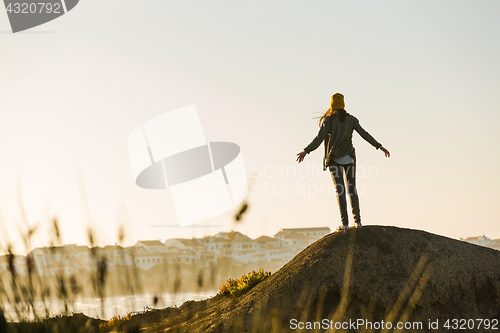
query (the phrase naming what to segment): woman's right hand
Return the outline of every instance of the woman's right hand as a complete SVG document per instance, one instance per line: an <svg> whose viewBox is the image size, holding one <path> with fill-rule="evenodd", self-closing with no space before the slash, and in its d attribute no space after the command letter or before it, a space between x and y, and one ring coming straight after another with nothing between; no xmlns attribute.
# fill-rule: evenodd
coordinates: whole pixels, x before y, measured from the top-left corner
<svg viewBox="0 0 500 333"><path fill-rule="evenodd" d="M297 156L298 156L296 161L298 161L298 163L301 163L304 159L307 154L307 152L303 151L297 154Z"/></svg>
<svg viewBox="0 0 500 333"><path fill-rule="evenodd" d="M378 148L384 152L386 157L390 157L390 152L386 149L383 147Z"/></svg>

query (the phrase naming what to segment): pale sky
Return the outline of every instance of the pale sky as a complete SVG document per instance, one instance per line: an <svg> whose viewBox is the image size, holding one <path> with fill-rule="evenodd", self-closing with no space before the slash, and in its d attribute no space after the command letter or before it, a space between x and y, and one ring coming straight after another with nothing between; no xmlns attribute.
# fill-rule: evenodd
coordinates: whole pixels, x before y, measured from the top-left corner
<svg viewBox="0 0 500 333"><path fill-rule="evenodd" d="M50 216L59 217L64 243L87 244L86 230L88 226L80 200L77 174L83 175L93 227L98 231L97 241L100 245L116 243L119 221L127 220L125 246L138 240L201 236L234 229L254 238L264 234L272 235L285 227L329 226L333 231L341 222L330 174L322 171L323 145L307 156L303 164L296 164L296 156L318 133L317 118L328 108L331 95L339 91L345 95L346 110L357 117L363 127L392 153L389 159L354 133L362 222L366 225L389 225L418 229L454 238L483 235L500 239L498 195L500 162L496 145L500 140L500 104L497 91L500 84L500 44L498 40L500 5L499 1L251 1L172 1L83 0L69 13L53 21L18 34L12 34L6 12L0 9L0 208L6 227L0 226L0 252L4 252L8 233L17 253L24 254L18 231L23 228L17 199L20 187L30 225L39 224L32 246L49 246ZM228 141L240 145L248 176L255 175L249 199L249 211L241 224L230 223L235 211L230 211L205 223L224 227L190 228L153 228L148 226L179 223L169 191L144 190L135 185L129 159L127 138L133 129L157 115L195 103L207 141Z"/></svg>

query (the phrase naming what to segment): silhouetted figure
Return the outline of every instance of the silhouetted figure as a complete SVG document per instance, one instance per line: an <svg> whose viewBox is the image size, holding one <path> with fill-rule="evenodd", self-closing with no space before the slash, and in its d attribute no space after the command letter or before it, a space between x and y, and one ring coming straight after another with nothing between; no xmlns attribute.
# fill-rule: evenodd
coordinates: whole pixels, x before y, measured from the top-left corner
<svg viewBox="0 0 500 333"><path fill-rule="evenodd" d="M379 149L384 152L386 157L390 157L390 153L366 131L361 126L357 118L345 111L344 95L337 93L332 96L331 102L331 106L319 120L320 129L317 135L309 145L301 152L297 154L297 162L302 162L306 155L318 148L322 141L325 149L323 161L323 171L328 167L332 175L336 191L341 217L342 225L337 228L337 231L348 230L349 228L346 198L345 195L346 191L344 181L344 173L347 180L347 188L350 198L355 225L358 229L362 226L361 221L358 195L356 189L356 159L355 150L352 143L352 133L355 129L360 135L364 139L377 149Z"/></svg>

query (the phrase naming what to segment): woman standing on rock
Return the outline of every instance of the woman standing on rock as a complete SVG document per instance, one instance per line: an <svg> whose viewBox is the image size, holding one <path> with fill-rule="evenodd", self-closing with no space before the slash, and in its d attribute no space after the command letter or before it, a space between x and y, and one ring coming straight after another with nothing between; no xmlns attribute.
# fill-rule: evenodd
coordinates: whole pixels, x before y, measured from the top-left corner
<svg viewBox="0 0 500 333"><path fill-rule="evenodd" d="M330 109L320 118L319 123L320 129L317 135L313 140L302 152L298 153L297 162L302 162L306 155L318 148L323 140L325 151L323 161L323 170L329 167L335 187L341 216L342 225L337 228L337 231L348 230L349 228L346 198L345 193L344 174L345 172L355 225L358 229L362 226L361 222L358 195L356 189L356 159L355 150L352 144L352 134L355 129L360 135L360 136L376 148L384 152L386 157L390 157L390 153L366 131L361 127L357 118L345 111L344 95L337 93L332 96Z"/></svg>

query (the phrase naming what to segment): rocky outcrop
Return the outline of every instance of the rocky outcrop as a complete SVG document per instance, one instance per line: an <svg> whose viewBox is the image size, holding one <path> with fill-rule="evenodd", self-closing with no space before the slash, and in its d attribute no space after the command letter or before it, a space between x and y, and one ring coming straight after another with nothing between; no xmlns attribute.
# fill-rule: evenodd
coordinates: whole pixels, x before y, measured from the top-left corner
<svg viewBox="0 0 500 333"><path fill-rule="evenodd" d="M448 319L451 331L454 324L453 319L500 319L500 252L494 250L422 231L383 226L367 226L362 228L328 235L305 249L281 269L239 299L220 303L220 320L212 314L211 325L204 324L204 330L243 331L290 331L298 325L319 322L323 324L319 331L326 331L326 322L335 329L335 323L363 320L379 326L382 320L394 327L386 331L392 332L398 323L422 323L422 329L405 329L404 332L419 331L437 332L428 325L438 323L441 332ZM477 329L479 321L475 321L474 328L465 330L480 332L484 329ZM356 329L360 331L370 327L362 326ZM348 330L352 331L352 324Z"/></svg>
<svg viewBox="0 0 500 333"><path fill-rule="evenodd" d="M499 251L436 235L422 231L383 226L367 226L360 229L353 229L328 235L306 248L277 272L240 297L222 296L199 302L187 302L181 307L155 311L146 315L133 317L128 324L117 330L125 332L133 328L141 327L143 332L347 332L491 332L496 319L496 328L500 330L500 255ZM397 330L399 323L403 324L402 330ZM475 319L489 319L481 322Z"/></svg>

